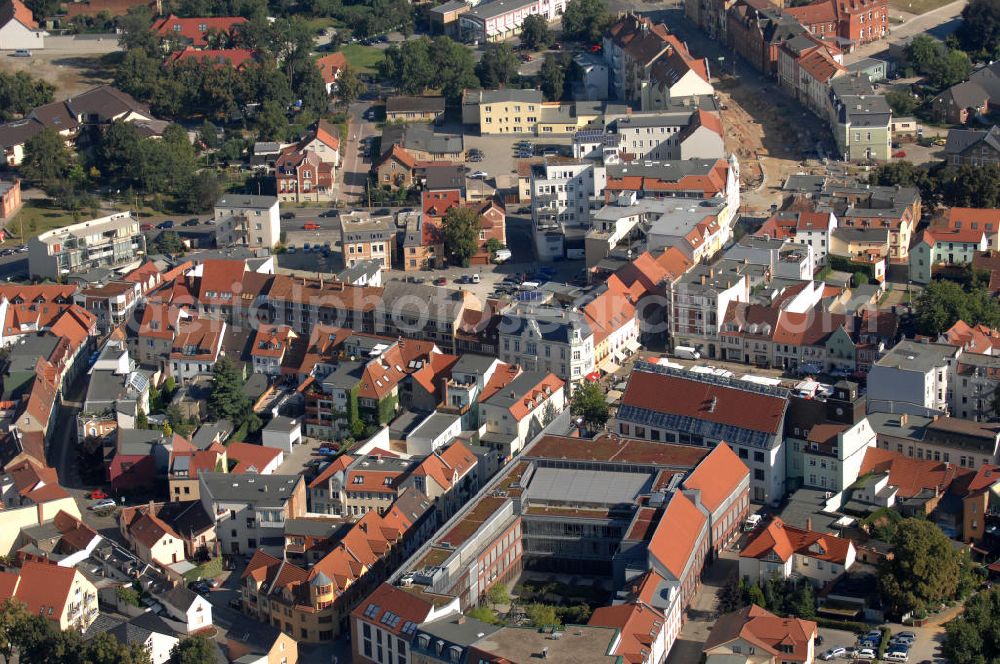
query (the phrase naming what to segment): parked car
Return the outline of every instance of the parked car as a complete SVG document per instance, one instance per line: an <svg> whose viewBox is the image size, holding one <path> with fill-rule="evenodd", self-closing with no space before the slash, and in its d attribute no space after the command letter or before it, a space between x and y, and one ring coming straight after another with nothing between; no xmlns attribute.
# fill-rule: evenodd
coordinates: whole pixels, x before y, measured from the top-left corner
<svg viewBox="0 0 1000 664"><path fill-rule="evenodd" d="M439 286L446 286L448 282L446 277L441 277L437 279L433 282L433 284Z"/></svg>
<svg viewBox="0 0 1000 664"><path fill-rule="evenodd" d="M11 55L11 57L32 57L32 51L25 49L16 49Z"/></svg>
<svg viewBox="0 0 1000 664"><path fill-rule="evenodd" d="M474 179L484 179L488 177L488 173L484 171L480 170L476 170L469 174L468 177Z"/></svg>
<svg viewBox="0 0 1000 664"><path fill-rule="evenodd" d="M846 649L842 647L835 647L827 650L820 655L820 659L826 661L832 660L838 657L846 656Z"/></svg>
<svg viewBox="0 0 1000 664"><path fill-rule="evenodd" d="M869 648L863 648L854 656L858 659L867 660L875 660L877 655L873 649Z"/></svg>
<svg viewBox="0 0 1000 664"><path fill-rule="evenodd" d="M174 227L175 223L173 220L166 220L157 225L157 229L170 229Z"/></svg>
<svg viewBox="0 0 1000 664"><path fill-rule="evenodd" d="M202 580L194 581L189 584L189 589L201 595L206 595L211 592L211 588L209 584Z"/></svg>
<svg viewBox="0 0 1000 664"><path fill-rule="evenodd" d="M100 500L109 499L109 495L101 489L96 489L89 493L89 499L94 500Z"/></svg>
<svg viewBox="0 0 1000 664"><path fill-rule="evenodd" d="M154 230L154 225L150 223L143 223L140 227L141 231L149 231Z"/></svg>
<svg viewBox="0 0 1000 664"><path fill-rule="evenodd" d="M309 221L304 224L302 228L305 230L316 230L320 229L320 225L313 221Z"/></svg>
<svg viewBox="0 0 1000 664"><path fill-rule="evenodd" d="M280 218L283 219L293 219L295 216L295 214L291 212L285 212L280 214Z"/></svg>
<svg viewBox="0 0 1000 664"><path fill-rule="evenodd" d="M330 217L335 217L339 214L336 210L328 210L319 214L319 217L323 218Z"/></svg>
<svg viewBox="0 0 1000 664"><path fill-rule="evenodd" d="M97 501L91 504L88 509L92 511L100 511L105 510L112 509L116 507L116 503L113 499L109 498L105 498Z"/></svg>
<svg viewBox="0 0 1000 664"><path fill-rule="evenodd" d="M899 150L893 154L894 159L895 158L905 158L907 155L905 151L903 150Z"/></svg>
<svg viewBox="0 0 1000 664"><path fill-rule="evenodd" d="M191 227L199 225L199 220L195 218L196 219L190 219L183 222L182 226L187 227Z"/></svg>

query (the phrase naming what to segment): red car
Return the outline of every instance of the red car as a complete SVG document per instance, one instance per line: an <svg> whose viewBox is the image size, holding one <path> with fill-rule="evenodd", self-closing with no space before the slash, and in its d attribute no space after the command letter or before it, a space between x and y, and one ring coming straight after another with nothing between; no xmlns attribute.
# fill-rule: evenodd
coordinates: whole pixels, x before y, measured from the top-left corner
<svg viewBox="0 0 1000 664"><path fill-rule="evenodd" d="M149 231L154 229L154 225L150 223L143 223L145 224L141 224L140 229L143 231Z"/></svg>
<svg viewBox="0 0 1000 664"><path fill-rule="evenodd" d="M600 52L602 49L602 45L600 44L596 44L592 46L591 46L589 50L590 52L595 54Z"/></svg>
<svg viewBox="0 0 1000 664"><path fill-rule="evenodd" d="M448 282L447 278L443 277L442 277L440 278L439 278L434 281L434 285L441 286L446 286Z"/></svg>
<svg viewBox="0 0 1000 664"><path fill-rule="evenodd" d="M303 225L303 230L317 230L321 228L320 225L312 221L309 221Z"/></svg>
<svg viewBox="0 0 1000 664"><path fill-rule="evenodd" d="M906 156L906 152L902 150L900 150L893 154L894 159L895 158L905 158Z"/></svg>
<svg viewBox="0 0 1000 664"><path fill-rule="evenodd" d="M105 499L109 498L108 494L102 490L96 489L89 494L89 500L98 500Z"/></svg>

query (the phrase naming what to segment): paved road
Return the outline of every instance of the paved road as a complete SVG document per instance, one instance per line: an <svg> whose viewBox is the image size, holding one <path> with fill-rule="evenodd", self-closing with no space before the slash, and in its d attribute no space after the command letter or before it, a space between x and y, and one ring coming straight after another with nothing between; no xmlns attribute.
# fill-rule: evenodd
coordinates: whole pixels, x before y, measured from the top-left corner
<svg viewBox="0 0 1000 664"><path fill-rule="evenodd" d="M374 123L364 119L363 114L371 105L371 101L360 101L350 104L349 109L349 117L348 134L342 158L342 165L338 190L337 199L342 201L355 202L365 193L365 186L372 163L372 159L364 156L364 140L379 134L377 127Z"/></svg>
<svg viewBox="0 0 1000 664"><path fill-rule="evenodd" d="M901 44L910 38L921 33L927 32L938 38L943 40L957 28L960 22L960 15L968 0L956 0L956 1L920 15L914 16L901 25L891 27L891 32L888 40L865 45L860 47L850 54L845 55L845 63L849 64L867 57L871 57L887 52L890 44Z"/></svg>

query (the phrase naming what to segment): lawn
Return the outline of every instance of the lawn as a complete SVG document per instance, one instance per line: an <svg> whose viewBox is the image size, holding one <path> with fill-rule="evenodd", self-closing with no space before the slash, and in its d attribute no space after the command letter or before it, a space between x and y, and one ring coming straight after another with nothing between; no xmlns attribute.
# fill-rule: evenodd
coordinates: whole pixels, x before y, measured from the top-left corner
<svg viewBox="0 0 1000 664"><path fill-rule="evenodd" d="M378 65L383 60L383 50L373 47L356 44L345 44L340 48L348 62L355 71L361 73L373 74L377 73Z"/></svg>
<svg viewBox="0 0 1000 664"><path fill-rule="evenodd" d="M222 556L216 556L216 557L194 568L183 575L186 580L190 582L202 579L211 579L219 576L222 572Z"/></svg>
<svg viewBox="0 0 1000 664"><path fill-rule="evenodd" d="M17 244L22 244L28 239L50 230L68 225L78 220L74 218L73 213L53 206L46 201L38 200L30 200L25 202L21 209L6 226L6 230L11 234L6 243ZM87 217L85 212L79 219Z"/></svg>
<svg viewBox="0 0 1000 664"><path fill-rule="evenodd" d="M889 0L890 8L913 14L923 14L929 11L933 10L951 3L954 0Z"/></svg>

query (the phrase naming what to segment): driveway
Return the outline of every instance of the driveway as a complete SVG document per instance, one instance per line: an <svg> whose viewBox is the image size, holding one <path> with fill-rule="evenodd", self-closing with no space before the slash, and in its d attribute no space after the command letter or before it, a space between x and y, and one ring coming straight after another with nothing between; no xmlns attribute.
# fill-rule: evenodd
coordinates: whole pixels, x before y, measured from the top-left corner
<svg viewBox="0 0 1000 664"><path fill-rule="evenodd" d="M727 550L703 572L703 582L692 601L691 606L687 611L687 618L667 657L667 664L687 664L700 661L705 643L717 618L718 606L718 594L729 577L738 573L738 553Z"/></svg>

